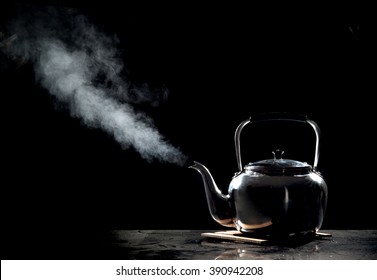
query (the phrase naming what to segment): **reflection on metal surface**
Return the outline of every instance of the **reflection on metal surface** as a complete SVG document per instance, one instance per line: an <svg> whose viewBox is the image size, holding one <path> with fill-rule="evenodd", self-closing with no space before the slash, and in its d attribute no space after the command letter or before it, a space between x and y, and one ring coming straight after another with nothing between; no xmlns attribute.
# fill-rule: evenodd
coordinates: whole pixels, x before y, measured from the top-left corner
<svg viewBox="0 0 377 280"><path fill-rule="evenodd" d="M272 225L274 223L271 220L269 221L256 224L249 225L241 222L240 220L237 220L236 224L237 228L239 228L245 230L253 230L258 229L265 228Z"/></svg>
<svg viewBox="0 0 377 280"><path fill-rule="evenodd" d="M286 186L284 186L285 195L284 196L284 201L283 203L285 212L289 211L288 210L289 204L289 192Z"/></svg>

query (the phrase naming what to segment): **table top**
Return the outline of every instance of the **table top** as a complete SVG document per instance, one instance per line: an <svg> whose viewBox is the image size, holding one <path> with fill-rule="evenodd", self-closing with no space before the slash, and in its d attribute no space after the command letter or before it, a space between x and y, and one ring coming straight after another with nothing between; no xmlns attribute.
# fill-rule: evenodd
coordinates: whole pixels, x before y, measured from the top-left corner
<svg viewBox="0 0 377 280"><path fill-rule="evenodd" d="M202 233L206 233L217 232L214 230L111 230L102 245L102 249L106 256L115 259L135 259L139 260L156 259L174 259L181 260L188 259L192 260L233 259L258 259L277 260L284 259L291 260L295 259L302 260L342 260L346 259L355 260L377 259L377 230L327 230L322 232L327 233L331 233L332 237L326 237L305 239L286 242L269 242L262 244L254 244L225 240L214 239L202 236Z"/></svg>

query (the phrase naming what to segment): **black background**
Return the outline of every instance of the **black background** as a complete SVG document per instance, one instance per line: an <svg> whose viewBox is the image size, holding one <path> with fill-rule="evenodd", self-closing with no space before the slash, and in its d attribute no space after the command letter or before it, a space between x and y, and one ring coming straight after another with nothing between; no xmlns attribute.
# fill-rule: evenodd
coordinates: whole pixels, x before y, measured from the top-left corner
<svg viewBox="0 0 377 280"><path fill-rule="evenodd" d="M211 5L178 4L120 3L113 1L94 2L88 4L65 1L33 1L34 6L56 5L76 8L109 34L117 34L129 77L135 83L147 83L153 88L167 88L170 96L158 107L143 106L138 109L149 113L161 133L187 156L204 164L209 168L224 193L237 167L234 150L233 133L238 124L253 114L280 111L304 114L317 123L322 131L319 167L329 187L328 207L322 229L376 229L375 176L374 115L375 103L373 99L375 79L374 39L376 30L372 28L369 17L352 4L334 7L242 6L218 3ZM202 181L196 171L166 163L144 161L132 149L124 151L112 138L102 131L85 127L78 119L71 118L67 110L59 107L49 94L35 82L32 65L26 64L16 70L12 63L3 58L4 68L1 73L2 165L1 201L4 238L10 256L20 258L19 249L29 258L55 244L79 244L89 240L96 242L107 229L199 229L222 228L213 221L208 211ZM280 123L245 129L242 144L245 161L269 158L273 149L285 149L285 157L312 163L314 155L314 136L306 126ZM26 2L2 6L0 23L5 24L12 16L15 7Z"/></svg>

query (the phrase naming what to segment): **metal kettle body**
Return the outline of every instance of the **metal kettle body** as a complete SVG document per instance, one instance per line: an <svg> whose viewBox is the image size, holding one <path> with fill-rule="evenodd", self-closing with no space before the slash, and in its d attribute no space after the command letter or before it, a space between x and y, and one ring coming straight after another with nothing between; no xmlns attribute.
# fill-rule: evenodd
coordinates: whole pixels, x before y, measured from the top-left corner
<svg viewBox="0 0 377 280"><path fill-rule="evenodd" d="M243 166L241 161L240 146L240 134L245 125L261 120L253 120L251 118L241 123L236 129L235 136L236 153L239 170L231 180L228 190L228 194L222 194L209 171L203 164L196 162L189 167L195 169L202 175L209 208L211 215L215 221L224 226L237 228L241 232L264 236L291 236L297 234L314 233L318 231L322 224L326 208L328 192L326 183L316 168L318 163L319 153L319 141L320 131L316 123L306 118L299 118L277 117L273 115L262 120L277 120L300 121L310 124L314 129L316 136L315 158L313 166L303 162L282 158L282 151L277 150L274 154L274 158L255 162Z"/></svg>

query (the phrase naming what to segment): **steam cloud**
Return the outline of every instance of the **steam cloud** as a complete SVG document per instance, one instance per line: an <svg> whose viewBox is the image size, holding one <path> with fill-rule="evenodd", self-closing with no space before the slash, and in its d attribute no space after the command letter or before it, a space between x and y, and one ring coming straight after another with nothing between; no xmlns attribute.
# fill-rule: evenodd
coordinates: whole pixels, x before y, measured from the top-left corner
<svg viewBox="0 0 377 280"><path fill-rule="evenodd" d="M151 161L155 159L177 164L183 164L186 159L179 149L170 145L158 131L149 117L142 113L135 110L132 104L149 102L153 106L158 98L147 87L138 88L131 84L122 74L124 66L117 46L119 42L116 37L107 35L89 22L88 18L69 9L52 7L48 7L44 9L29 10L29 15L22 14L21 18L14 21L10 26L10 32L17 35L17 40L9 50L14 55L33 62L37 81L61 102L67 103L72 116L81 118L86 125L96 128L100 128L112 135L121 145L125 149L132 147L146 160Z"/></svg>

